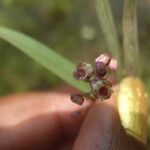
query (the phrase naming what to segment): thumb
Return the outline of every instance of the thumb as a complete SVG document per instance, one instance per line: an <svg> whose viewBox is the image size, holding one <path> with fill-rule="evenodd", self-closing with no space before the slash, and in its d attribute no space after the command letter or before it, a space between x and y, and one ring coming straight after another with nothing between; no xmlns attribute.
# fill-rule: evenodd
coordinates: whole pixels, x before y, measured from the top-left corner
<svg viewBox="0 0 150 150"><path fill-rule="evenodd" d="M94 105L89 112L85 120L78 136L75 142L73 150L121 150L145 150L144 145L132 137L126 134L126 133L124 129L121 124L119 116L117 111L114 107L104 102L102 104L98 103L94 104Z"/></svg>
<svg viewBox="0 0 150 150"><path fill-rule="evenodd" d="M119 113L115 103L116 98L115 94L113 94L112 99L107 101L100 102L96 102L91 108L88 113L82 126L78 136L74 144L73 149L74 150L124 150L146 150L145 145L130 134L127 133L125 128L122 125Z"/></svg>

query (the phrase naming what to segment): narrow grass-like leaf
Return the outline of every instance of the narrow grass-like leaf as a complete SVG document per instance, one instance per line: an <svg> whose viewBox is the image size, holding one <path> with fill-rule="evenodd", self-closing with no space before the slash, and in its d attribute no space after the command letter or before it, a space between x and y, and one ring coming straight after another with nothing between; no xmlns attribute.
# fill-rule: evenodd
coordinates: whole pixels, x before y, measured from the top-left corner
<svg viewBox="0 0 150 150"><path fill-rule="evenodd" d="M83 92L87 92L88 87L87 89L86 85L74 79L72 74L74 69L75 69L75 65L63 57L41 43L23 34L18 32L4 27L0 27L0 37L13 45L26 54L45 67L50 71L59 77L73 86L83 91Z"/></svg>
<svg viewBox="0 0 150 150"><path fill-rule="evenodd" d="M121 54L120 53L121 48L120 47L119 40L118 38L116 29L113 17L111 8L110 3L110 1L108 0L96 0L96 9L97 13L100 23L105 39L109 50L114 56L115 57L116 57L119 63L120 67L120 69L122 65L120 59Z"/></svg>
<svg viewBox="0 0 150 150"><path fill-rule="evenodd" d="M137 0L124 0L123 18L123 40L124 58L124 67L126 72L131 74L133 75L137 75L138 71L139 52L138 39L137 22Z"/></svg>

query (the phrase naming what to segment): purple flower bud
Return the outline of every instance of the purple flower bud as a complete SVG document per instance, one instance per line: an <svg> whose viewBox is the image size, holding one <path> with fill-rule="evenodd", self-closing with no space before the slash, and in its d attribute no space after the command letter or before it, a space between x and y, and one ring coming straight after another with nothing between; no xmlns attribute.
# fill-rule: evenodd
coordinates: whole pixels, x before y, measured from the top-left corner
<svg viewBox="0 0 150 150"><path fill-rule="evenodd" d="M107 65L109 64L111 60L111 56L108 54L104 54L106 53L102 54L98 57L95 59L95 63L99 62L103 62L106 66Z"/></svg>
<svg viewBox="0 0 150 150"><path fill-rule="evenodd" d="M117 70L118 65L117 60L113 58L113 60L112 58L108 66L110 69L115 71L116 70Z"/></svg>
<svg viewBox="0 0 150 150"><path fill-rule="evenodd" d="M82 105L84 101L84 97L83 99L82 95L78 94L71 94L71 98L72 102L76 103L77 104Z"/></svg>
<svg viewBox="0 0 150 150"><path fill-rule="evenodd" d="M97 62L96 65L96 72L98 77L100 77L100 78L105 76L106 74L106 67L104 63L102 62Z"/></svg>
<svg viewBox="0 0 150 150"><path fill-rule="evenodd" d="M81 69L77 69L73 74L76 79L79 80L83 80L84 79L86 75L85 70Z"/></svg>
<svg viewBox="0 0 150 150"><path fill-rule="evenodd" d="M76 71L73 73L74 77L78 80L81 80L88 81L89 79L94 73L93 66L92 68L91 64L83 63L79 63L81 64L77 65Z"/></svg>

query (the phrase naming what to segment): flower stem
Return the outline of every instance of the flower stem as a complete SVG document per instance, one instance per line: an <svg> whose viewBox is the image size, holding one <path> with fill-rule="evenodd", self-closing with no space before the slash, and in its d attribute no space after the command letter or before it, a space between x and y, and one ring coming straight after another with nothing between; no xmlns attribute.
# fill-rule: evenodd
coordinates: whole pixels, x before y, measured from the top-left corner
<svg viewBox="0 0 150 150"><path fill-rule="evenodd" d="M101 27L103 33L108 47L108 49L117 60L119 65L118 71L120 76L121 72L122 69L121 48L118 37L115 24L114 20L113 15L110 4L110 0L96 0L96 9L98 17Z"/></svg>
<svg viewBox="0 0 150 150"><path fill-rule="evenodd" d="M123 17L123 41L124 59L124 64L125 74L128 75L128 74L133 75L137 75L138 73L139 54L138 36L137 25L137 0L124 0Z"/></svg>

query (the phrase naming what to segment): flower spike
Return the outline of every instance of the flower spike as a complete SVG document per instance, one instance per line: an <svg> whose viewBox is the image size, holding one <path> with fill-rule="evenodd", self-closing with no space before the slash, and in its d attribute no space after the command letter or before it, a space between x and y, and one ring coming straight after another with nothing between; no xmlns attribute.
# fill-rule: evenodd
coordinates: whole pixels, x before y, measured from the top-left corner
<svg viewBox="0 0 150 150"><path fill-rule="evenodd" d="M84 81L89 84L91 91L88 92L91 94L87 95L90 96L96 100L105 100L110 98L113 91L112 88L112 83L106 78L107 72L107 70L114 71L117 69L117 60L113 58L108 54L101 54L100 56L95 59L95 69L91 66L93 65L83 62L77 65L76 69L73 73L75 79ZM83 104L84 100L83 96L88 96L84 94L83 95L79 94L71 94L71 98L72 102L81 105Z"/></svg>

